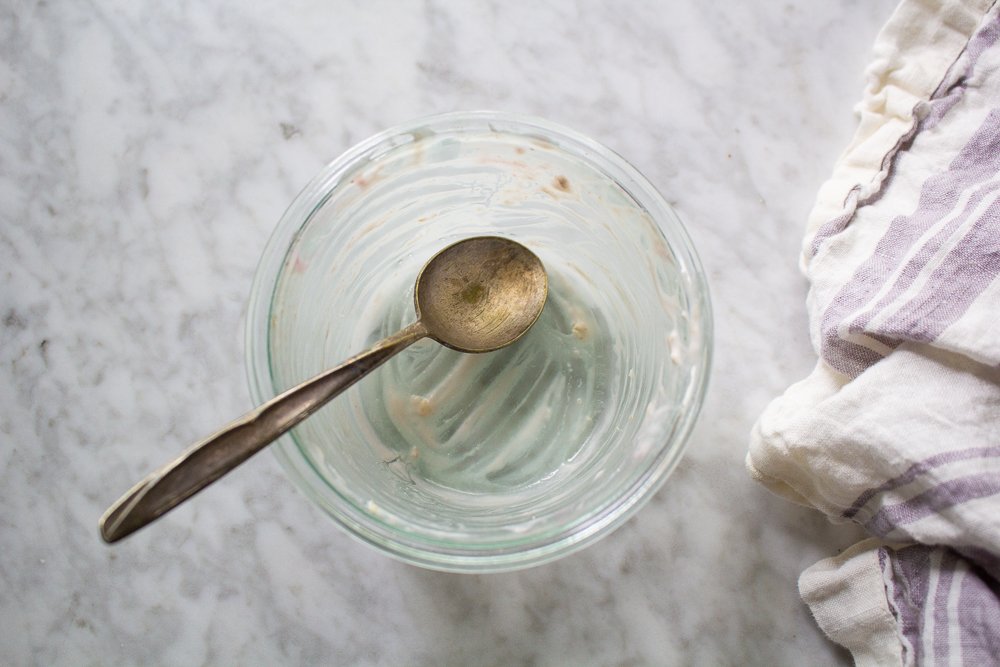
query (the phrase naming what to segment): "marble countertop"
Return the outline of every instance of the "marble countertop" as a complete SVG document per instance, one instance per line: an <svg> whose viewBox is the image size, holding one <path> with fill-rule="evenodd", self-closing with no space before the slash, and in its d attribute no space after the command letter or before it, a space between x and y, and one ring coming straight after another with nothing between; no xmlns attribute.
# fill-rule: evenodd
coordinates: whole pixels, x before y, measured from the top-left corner
<svg viewBox="0 0 1000 667"><path fill-rule="evenodd" d="M751 481L742 467L749 429L767 402L809 371L814 361L806 330L805 282L796 268L801 231L816 190L851 135L871 43L895 2L617 3L554 1L523 4L487 2L362 3L333 10L328 2L74 3L17 0L0 5L0 537L0 664L488 665L833 664L850 661L816 629L795 588L800 570L856 541L858 533L770 495ZM543 116L589 134L636 164L684 216L710 276L717 324L716 360L709 397L684 462L648 506L617 532L579 554L524 572L476 576L428 572L381 556L342 533L290 485L271 455L260 455L193 502L113 548L100 543L95 523L102 512L131 482L250 405L243 371L242 320L254 264L285 206L324 163L379 129L431 112L488 107Z"/></svg>

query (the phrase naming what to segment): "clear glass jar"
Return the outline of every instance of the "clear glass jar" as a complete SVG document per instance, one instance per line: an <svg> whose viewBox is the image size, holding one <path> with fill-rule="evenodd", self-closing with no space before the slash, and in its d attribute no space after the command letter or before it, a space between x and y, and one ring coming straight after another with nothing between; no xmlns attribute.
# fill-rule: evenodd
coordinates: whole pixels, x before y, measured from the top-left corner
<svg viewBox="0 0 1000 667"><path fill-rule="evenodd" d="M483 355L462 355L428 340L417 343L302 423L275 445L277 457L293 481L349 533L402 560L434 569L474 572L510 570L546 562L575 551L612 531L651 497L677 463L702 402L710 365L712 330L708 290L699 261L677 215L649 183L617 154L576 133L543 120L494 112L460 112L419 120L372 137L331 163L302 192L285 213L264 252L252 287L246 326L247 365L252 398L259 403L359 351L414 319L413 283L422 266L439 248L475 234L507 236L527 245L542 259L550 280L549 302L535 327L512 347Z"/></svg>

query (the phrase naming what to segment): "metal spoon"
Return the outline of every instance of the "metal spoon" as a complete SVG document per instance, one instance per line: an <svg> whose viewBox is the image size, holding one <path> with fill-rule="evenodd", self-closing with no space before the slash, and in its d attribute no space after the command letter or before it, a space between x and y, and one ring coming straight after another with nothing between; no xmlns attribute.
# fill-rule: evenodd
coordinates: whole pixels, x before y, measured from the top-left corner
<svg viewBox="0 0 1000 667"><path fill-rule="evenodd" d="M357 356L281 394L198 443L136 485L106 511L99 523L102 539L114 543L169 511L249 458L404 348L425 336L458 351L476 353L492 351L511 344L527 332L540 315L547 297L547 276L539 259L528 249L513 241L498 237L475 237L458 242L440 251L423 268L417 279L414 298L418 320Z"/></svg>

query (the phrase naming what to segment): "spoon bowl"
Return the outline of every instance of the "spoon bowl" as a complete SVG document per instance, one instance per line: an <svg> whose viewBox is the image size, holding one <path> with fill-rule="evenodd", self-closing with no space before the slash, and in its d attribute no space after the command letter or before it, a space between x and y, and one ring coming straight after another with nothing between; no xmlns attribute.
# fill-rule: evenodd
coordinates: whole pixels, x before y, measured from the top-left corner
<svg viewBox="0 0 1000 667"><path fill-rule="evenodd" d="M488 352L507 346L525 334L541 314L547 295L547 277L541 261L523 245L502 237L474 237L447 247L432 258L424 267L417 281L414 298L418 318L427 329L428 335L442 344L462 352Z"/></svg>

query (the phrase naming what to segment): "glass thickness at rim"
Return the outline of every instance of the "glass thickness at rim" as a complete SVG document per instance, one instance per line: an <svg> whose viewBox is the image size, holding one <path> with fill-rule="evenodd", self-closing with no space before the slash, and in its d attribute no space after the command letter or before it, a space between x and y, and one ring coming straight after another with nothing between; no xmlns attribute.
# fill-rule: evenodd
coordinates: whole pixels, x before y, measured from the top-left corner
<svg viewBox="0 0 1000 667"><path fill-rule="evenodd" d="M431 569L460 572L498 572L533 566L570 554L608 534L632 516L660 487L681 458L703 400L710 368L712 341L712 322L708 289L700 262L678 216L653 186L621 157L600 144L569 129L541 119L498 112L453 112L424 118L386 130L353 147L329 164L303 189L283 215L266 246L255 275L248 305L245 334L247 370L252 399L259 404L276 394L271 373L269 335L273 297L288 253L298 235L335 187L358 165L371 161L427 132L469 129L508 131L551 143L595 165L627 193L654 220L673 251L689 308L701 317L700 357L683 401L687 406L671 434L672 446L663 445L659 457L614 501L540 541L513 541L501 548L484 549L469 545L441 543L408 535L370 515L344 497L318 473L290 434L275 444L276 455L285 471L305 494L353 536L396 558Z"/></svg>

